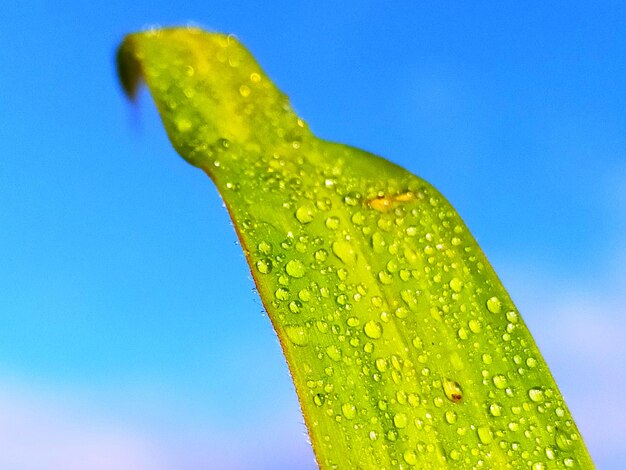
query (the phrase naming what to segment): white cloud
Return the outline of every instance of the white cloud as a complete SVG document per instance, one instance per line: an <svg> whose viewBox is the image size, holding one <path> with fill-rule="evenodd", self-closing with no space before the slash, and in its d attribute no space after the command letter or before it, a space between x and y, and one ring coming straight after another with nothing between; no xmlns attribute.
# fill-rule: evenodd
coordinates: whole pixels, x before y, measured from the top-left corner
<svg viewBox="0 0 626 470"><path fill-rule="evenodd" d="M578 295L577 299L573 293L562 304L540 315L545 326L534 328L536 338L565 396L592 455L602 461L619 456L626 458L624 446L626 439L626 408L623 403L626 386L626 343L623 338L626 331L626 320L623 316L626 299L622 293L612 298L605 295Z"/></svg>
<svg viewBox="0 0 626 470"><path fill-rule="evenodd" d="M0 468L9 468L17 470L45 470L49 469L82 470L88 468L94 470L109 470L113 468L120 470L162 469L158 461L158 449L140 435L122 427L104 424L89 417L78 414L76 409L66 408L56 403L36 397L25 391L9 390L4 386L0 394Z"/></svg>
<svg viewBox="0 0 626 470"><path fill-rule="evenodd" d="M536 269L525 270L515 269L504 284L515 299L522 314L553 374L598 468L609 469L618 469L626 459L626 409L623 398L626 384L626 279L620 248L616 253L613 266L605 271L607 275L592 280L568 282L555 280L554 276L538 274ZM532 279L522 273L525 271L533 273Z"/></svg>
<svg viewBox="0 0 626 470"><path fill-rule="evenodd" d="M69 404L66 395L53 392L34 391L33 387L3 383L0 388L0 467L15 470L180 470L219 469L240 470L291 468L316 469L312 452L305 435L305 429L298 411L288 407L288 416L276 416L273 422L261 424L262 428L238 429L208 429L202 426L177 427L170 429L162 421L154 427L154 416L150 426L136 418L106 415L94 406L86 406L83 402Z"/></svg>

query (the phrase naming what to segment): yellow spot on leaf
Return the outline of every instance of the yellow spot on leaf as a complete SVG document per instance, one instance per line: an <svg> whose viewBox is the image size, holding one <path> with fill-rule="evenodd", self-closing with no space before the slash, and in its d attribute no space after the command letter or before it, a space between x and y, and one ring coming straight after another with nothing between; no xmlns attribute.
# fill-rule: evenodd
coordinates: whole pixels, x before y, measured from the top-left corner
<svg viewBox="0 0 626 470"><path fill-rule="evenodd" d="M415 193L408 191L402 193L394 195L388 195L378 196L374 198L367 200L367 205L371 208L379 212L385 213L390 211L396 207L401 203L407 203L412 201L416 199Z"/></svg>

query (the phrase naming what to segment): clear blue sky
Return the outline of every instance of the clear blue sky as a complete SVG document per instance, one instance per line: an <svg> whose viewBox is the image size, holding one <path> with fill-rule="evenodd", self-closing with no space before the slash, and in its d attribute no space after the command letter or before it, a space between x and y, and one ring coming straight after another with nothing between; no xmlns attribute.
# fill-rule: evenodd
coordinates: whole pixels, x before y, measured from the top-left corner
<svg viewBox="0 0 626 470"><path fill-rule="evenodd" d="M455 205L501 276L545 354L599 468L618 469L626 458L626 413L621 393L626 387L626 241L626 4L620 1L490 2L273 2L202 1L112 2L5 2L0 13L0 445L0 469L247 469L315 468L294 394L277 342L262 309L227 216L210 181L173 153L147 93L142 95L139 108L131 109L120 92L114 71L114 50L124 34L153 25L199 24L205 28L238 35L319 136L355 145L389 158L430 181Z"/></svg>

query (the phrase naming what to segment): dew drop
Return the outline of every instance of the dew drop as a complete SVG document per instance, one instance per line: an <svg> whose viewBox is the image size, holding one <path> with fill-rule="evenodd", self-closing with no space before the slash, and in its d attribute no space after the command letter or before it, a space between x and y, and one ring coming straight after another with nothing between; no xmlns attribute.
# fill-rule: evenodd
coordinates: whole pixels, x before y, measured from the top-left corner
<svg viewBox="0 0 626 470"><path fill-rule="evenodd" d="M450 288L455 292L459 293L462 289L463 285L462 281L458 278L454 277L449 283Z"/></svg>
<svg viewBox="0 0 626 470"><path fill-rule="evenodd" d="M406 307L402 306L399 306L395 311L395 315L399 318L405 318L408 316L409 312L409 311Z"/></svg>
<svg viewBox="0 0 626 470"><path fill-rule="evenodd" d="M351 420L355 418L356 416L356 406L350 403L344 403L341 408L342 412L342 413L347 419Z"/></svg>
<svg viewBox="0 0 626 470"><path fill-rule="evenodd" d="M333 216L328 218L327 218L325 223L326 227L332 230L334 230L338 228L340 223L338 218Z"/></svg>
<svg viewBox="0 0 626 470"><path fill-rule="evenodd" d="M530 399L534 402L542 402L544 399L544 393L542 389L538 387L536 387L528 390L528 395Z"/></svg>
<svg viewBox="0 0 626 470"><path fill-rule="evenodd" d="M303 288L305 289L300 290L298 294L299 299L304 302L307 302L311 300L311 293L309 289L307 288Z"/></svg>
<svg viewBox="0 0 626 470"><path fill-rule="evenodd" d="M285 268L288 275L294 278L302 278L305 274L306 269L303 263L300 260L294 259L288 262Z"/></svg>
<svg viewBox="0 0 626 470"><path fill-rule="evenodd" d="M347 241L343 240L338 240L340 241L335 241L332 245L332 250L335 255L344 263L348 265L354 264L356 260L356 253L353 248L351 244Z"/></svg>
<svg viewBox="0 0 626 470"><path fill-rule="evenodd" d="M308 336L306 331L304 327L299 325L289 325L285 327L285 331L288 338L294 345L299 346L306 346L308 343Z"/></svg>
<svg viewBox="0 0 626 470"><path fill-rule="evenodd" d="M175 119L175 125L178 131L181 132L185 132L189 131L192 127L192 121L185 117L178 117L176 118Z"/></svg>
<svg viewBox="0 0 626 470"><path fill-rule="evenodd" d="M284 301L289 299L289 291L288 289L284 287L279 287L275 292L275 297L277 300Z"/></svg>
<svg viewBox="0 0 626 470"><path fill-rule="evenodd" d="M346 194L343 199L345 204L349 206L356 206L359 202L361 196L359 193L355 192L351 192L347 194Z"/></svg>
<svg viewBox="0 0 626 470"><path fill-rule="evenodd" d="M341 294L336 297L336 301L338 304L343 306L347 304L348 302L348 298L345 294Z"/></svg>
<svg viewBox="0 0 626 470"><path fill-rule="evenodd" d="M417 308L418 302L418 298L415 291L410 289L406 289L402 291L401 291L400 295L402 299L408 307L414 310Z"/></svg>
<svg viewBox="0 0 626 470"><path fill-rule="evenodd" d="M388 271L391 273L394 273L398 271L399 270L399 266L397 261L394 259L390 259L392 260L389 260L386 266Z"/></svg>
<svg viewBox="0 0 626 470"><path fill-rule="evenodd" d="M267 255L271 253L272 249L272 248L271 244L265 241L263 241L259 243L257 247L260 252Z"/></svg>
<svg viewBox="0 0 626 470"><path fill-rule="evenodd" d="M494 376L492 380L497 389L504 389L507 385L507 380L505 376L501 374L499 374Z"/></svg>
<svg viewBox="0 0 626 470"><path fill-rule="evenodd" d="M452 424L456 422L457 420L457 413L451 410L447 410L444 415L447 423L450 424Z"/></svg>
<svg viewBox="0 0 626 470"><path fill-rule="evenodd" d="M261 273L263 274L267 274L271 272L272 268L272 261L268 259L263 259L258 261L257 260L256 266L257 270Z"/></svg>
<svg viewBox="0 0 626 470"><path fill-rule="evenodd" d="M558 448L562 450L566 450L570 447L572 442L565 433L559 430L557 430L555 436L555 443Z"/></svg>
<svg viewBox="0 0 626 470"><path fill-rule="evenodd" d="M312 206L307 205L303 205L296 210L295 215L296 219L302 224L307 224L312 222L314 214Z"/></svg>
<svg viewBox="0 0 626 470"><path fill-rule="evenodd" d="M292 313L296 314L300 313L302 305L300 301L294 300L296 301L291 301L289 304L289 309Z"/></svg>
<svg viewBox="0 0 626 470"><path fill-rule="evenodd" d="M488 444L492 442L493 438L493 433L490 428L489 426L482 426L477 428L477 434L480 441L484 444Z"/></svg>
<svg viewBox="0 0 626 470"><path fill-rule="evenodd" d="M408 449L404 452L403 457L406 463L414 467L417 463L417 456L415 452L411 449Z"/></svg>
<svg viewBox="0 0 626 470"><path fill-rule="evenodd" d="M317 329L320 333L326 333L328 330L328 324L325 322L321 320L317 320L315 324Z"/></svg>
<svg viewBox="0 0 626 470"><path fill-rule="evenodd" d="M468 325L471 331L476 334L481 332L482 328L480 323L478 320L474 319L473 319L468 322Z"/></svg>
<svg viewBox="0 0 626 470"><path fill-rule="evenodd" d="M320 406L321 406L324 404L325 400L324 396L321 394L315 394L313 398L314 404L319 407Z"/></svg>
<svg viewBox="0 0 626 470"><path fill-rule="evenodd" d="M340 360L342 355L341 350L335 345L331 345L326 348L326 353L330 359L331 359L336 362Z"/></svg>
<svg viewBox="0 0 626 470"><path fill-rule="evenodd" d="M501 416L502 412L502 405L498 403L494 403L489 406L489 411L492 416L497 417Z"/></svg>
<svg viewBox="0 0 626 470"><path fill-rule="evenodd" d="M500 313L501 309L501 304L500 300L496 297L490 297L492 298L488 299L486 304L489 311L495 314Z"/></svg>
<svg viewBox="0 0 626 470"><path fill-rule="evenodd" d="M406 427L408 423L408 419L406 414L402 413L398 413L394 415L393 420L394 426L399 429L405 428Z"/></svg>
<svg viewBox="0 0 626 470"><path fill-rule="evenodd" d="M363 225L366 221L366 219L365 215L361 212L356 212L351 218L352 223L359 226Z"/></svg>
<svg viewBox="0 0 626 470"><path fill-rule="evenodd" d="M378 278L381 283L385 285L387 285L391 284L393 279L392 274L385 270L386 271L380 271L378 274Z"/></svg>
<svg viewBox="0 0 626 470"><path fill-rule="evenodd" d="M410 226L406 228L405 232L408 236L413 237L417 235L418 231L417 227L413 226Z"/></svg>
<svg viewBox="0 0 626 470"><path fill-rule="evenodd" d="M518 322L518 318L519 318L518 314L514 311L509 311L506 313L506 317L508 321L514 324Z"/></svg>
<svg viewBox="0 0 626 470"><path fill-rule="evenodd" d="M364 332L369 338L373 339L377 339L381 337L383 329L381 323L375 320L371 320L364 324Z"/></svg>
<svg viewBox="0 0 626 470"><path fill-rule="evenodd" d="M372 247L374 251L374 252L379 253L383 252L385 248L386 244L386 243L382 234L378 232L376 232L372 235L371 242Z"/></svg>
<svg viewBox="0 0 626 470"><path fill-rule="evenodd" d="M462 389L459 383L451 379L446 378L442 382L442 387L445 395L448 399L454 403L458 403L462 400L463 394Z"/></svg>
<svg viewBox="0 0 626 470"><path fill-rule="evenodd" d="M314 254L314 257L316 261L320 262L320 263L325 261L326 260L328 256L328 252L326 250L322 249L319 249L321 250L317 250Z"/></svg>
<svg viewBox="0 0 626 470"><path fill-rule="evenodd" d="M239 91L242 97L244 97L244 98L249 96L251 91L249 87L246 85L241 85L239 89Z"/></svg>

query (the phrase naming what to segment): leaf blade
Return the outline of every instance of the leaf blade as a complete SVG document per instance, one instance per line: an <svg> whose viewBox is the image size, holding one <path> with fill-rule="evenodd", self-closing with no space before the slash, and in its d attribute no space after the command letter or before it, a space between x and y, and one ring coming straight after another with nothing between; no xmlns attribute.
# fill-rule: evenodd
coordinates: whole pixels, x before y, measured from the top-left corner
<svg viewBox="0 0 626 470"><path fill-rule="evenodd" d="M204 170L216 184L232 218L262 300L283 347L320 467L327 468L473 468L539 468L593 467L591 461L554 380L506 291L458 214L431 185L394 164L363 151L318 139L290 108L287 99L266 76L249 52L232 37L190 29L168 29L127 36L118 53L121 81L131 97L140 78L147 82L174 147L188 162Z"/></svg>

